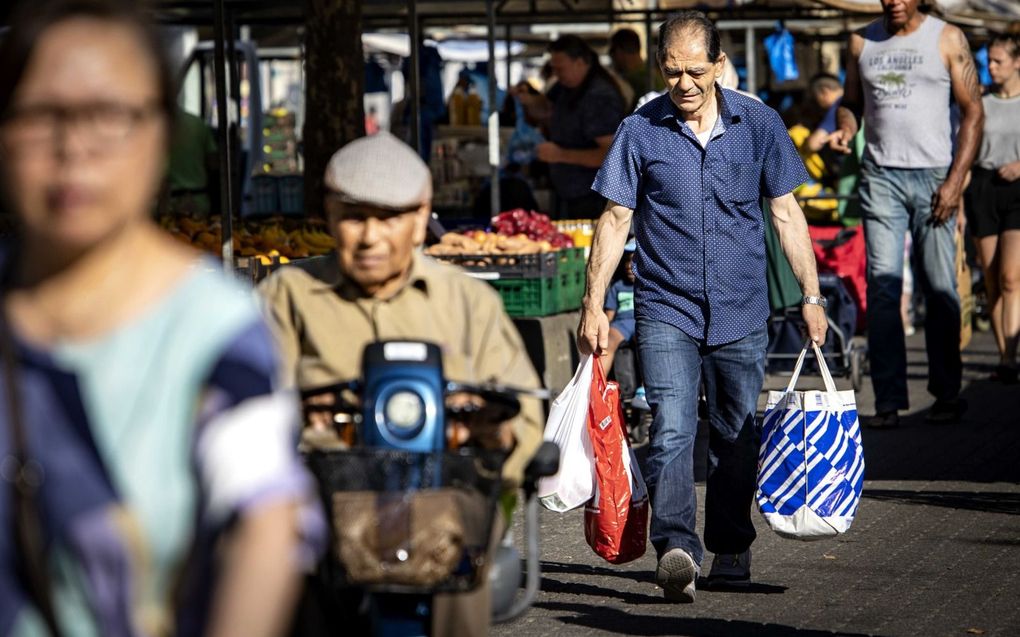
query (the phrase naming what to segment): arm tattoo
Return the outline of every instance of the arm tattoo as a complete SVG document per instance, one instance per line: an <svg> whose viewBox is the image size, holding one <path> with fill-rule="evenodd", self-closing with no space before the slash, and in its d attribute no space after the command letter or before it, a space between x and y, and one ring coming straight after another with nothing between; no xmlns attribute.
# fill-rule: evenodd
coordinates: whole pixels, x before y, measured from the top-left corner
<svg viewBox="0 0 1020 637"><path fill-rule="evenodd" d="M955 30L955 42L957 50L956 55L956 63L959 68L959 77L963 88L967 95L976 100L980 100L982 95L980 82L968 41L962 31Z"/></svg>
<svg viewBox="0 0 1020 637"><path fill-rule="evenodd" d="M972 57L969 53L969 48L967 52L960 54L958 62L961 66L960 77L962 83L965 90L970 97L975 100L980 100L982 96L980 83L978 78L978 74Z"/></svg>

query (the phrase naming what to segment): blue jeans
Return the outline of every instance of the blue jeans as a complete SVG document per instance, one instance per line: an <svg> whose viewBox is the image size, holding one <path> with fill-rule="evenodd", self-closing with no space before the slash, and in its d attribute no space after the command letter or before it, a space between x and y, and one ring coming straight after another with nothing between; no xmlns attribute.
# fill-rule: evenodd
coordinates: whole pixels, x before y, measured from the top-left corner
<svg viewBox="0 0 1020 637"><path fill-rule="evenodd" d="M759 442L755 422L757 400L764 381L765 356L768 338L765 324L742 340L710 348L672 325L639 317L637 325L637 339L647 398L653 414L650 436L650 447L645 476L652 504L650 539L659 557L672 548L683 548L700 565L704 552L695 529L697 504L694 477L693 451L698 425L699 385L704 377L710 416L708 472L705 506L705 546L714 553L734 554L747 550L756 536L751 519L751 507L755 488Z"/></svg>
<svg viewBox="0 0 1020 637"><path fill-rule="evenodd" d="M929 224L933 194L946 177L948 168L922 169L900 169L880 167L866 158L862 164L860 190L867 250L867 295L868 339L872 381L876 398L875 408L878 413L909 408L904 330L900 309L903 281L905 233L909 230L913 238L914 262L918 267L915 277L925 297L926 307L925 336L928 359L928 391L938 399L951 400L956 398L961 387L962 365L959 345L961 320L955 268L955 222L951 220L938 228Z"/></svg>

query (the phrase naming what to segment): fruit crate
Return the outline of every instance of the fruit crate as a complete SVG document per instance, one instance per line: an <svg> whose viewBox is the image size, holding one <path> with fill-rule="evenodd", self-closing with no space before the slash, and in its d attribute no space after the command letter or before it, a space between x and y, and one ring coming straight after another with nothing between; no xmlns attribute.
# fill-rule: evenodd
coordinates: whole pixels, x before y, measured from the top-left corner
<svg viewBox="0 0 1020 637"><path fill-rule="evenodd" d="M490 276L479 277L494 280L511 279L556 278L558 271L559 252L542 252L531 254L486 254L464 255L444 255L436 258L444 262L461 267L471 273Z"/></svg>
<svg viewBox="0 0 1020 637"><path fill-rule="evenodd" d="M501 279L488 281L501 294L507 314L512 317L540 317L558 313L560 305L560 282L557 276L544 278L514 279Z"/></svg>

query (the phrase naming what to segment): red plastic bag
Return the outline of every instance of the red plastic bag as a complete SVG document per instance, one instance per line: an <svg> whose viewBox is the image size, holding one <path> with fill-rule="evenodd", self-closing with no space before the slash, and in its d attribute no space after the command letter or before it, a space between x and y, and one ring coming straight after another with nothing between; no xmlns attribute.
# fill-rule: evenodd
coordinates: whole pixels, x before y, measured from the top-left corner
<svg viewBox="0 0 1020 637"><path fill-rule="evenodd" d="M644 554L647 541L648 515L648 497L642 477L627 440L618 383L607 381L601 364L594 364L589 402L588 427L595 458L596 487L594 496L585 508L585 538L596 554L612 564L623 564L639 558Z"/></svg>

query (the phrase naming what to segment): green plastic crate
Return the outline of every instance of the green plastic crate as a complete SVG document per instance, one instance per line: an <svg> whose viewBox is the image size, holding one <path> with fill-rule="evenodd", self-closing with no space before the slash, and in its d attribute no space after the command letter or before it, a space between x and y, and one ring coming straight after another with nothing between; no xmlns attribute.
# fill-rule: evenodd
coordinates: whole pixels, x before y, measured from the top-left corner
<svg viewBox="0 0 1020 637"><path fill-rule="evenodd" d="M501 279L489 281L502 297L507 314L513 317L537 317L551 315L560 311L560 282L558 277L549 277L545 278L517 279Z"/></svg>
<svg viewBox="0 0 1020 637"><path fill-rule="evenodd" d="M568 271L575 272L580 272L583 278L586 267L586 262L584 254L584 248L568 248L559 250L559 262L558 267L560 272Z"/></svg>
<svg viewBox="0 0 1020 637"><path fill-rule="evenodd" d="M579 271L575 269L573 270L561 271L558 276L558 312L565 312L575 310L581 307L584 293L585 277L583 270Z"/></svg>

